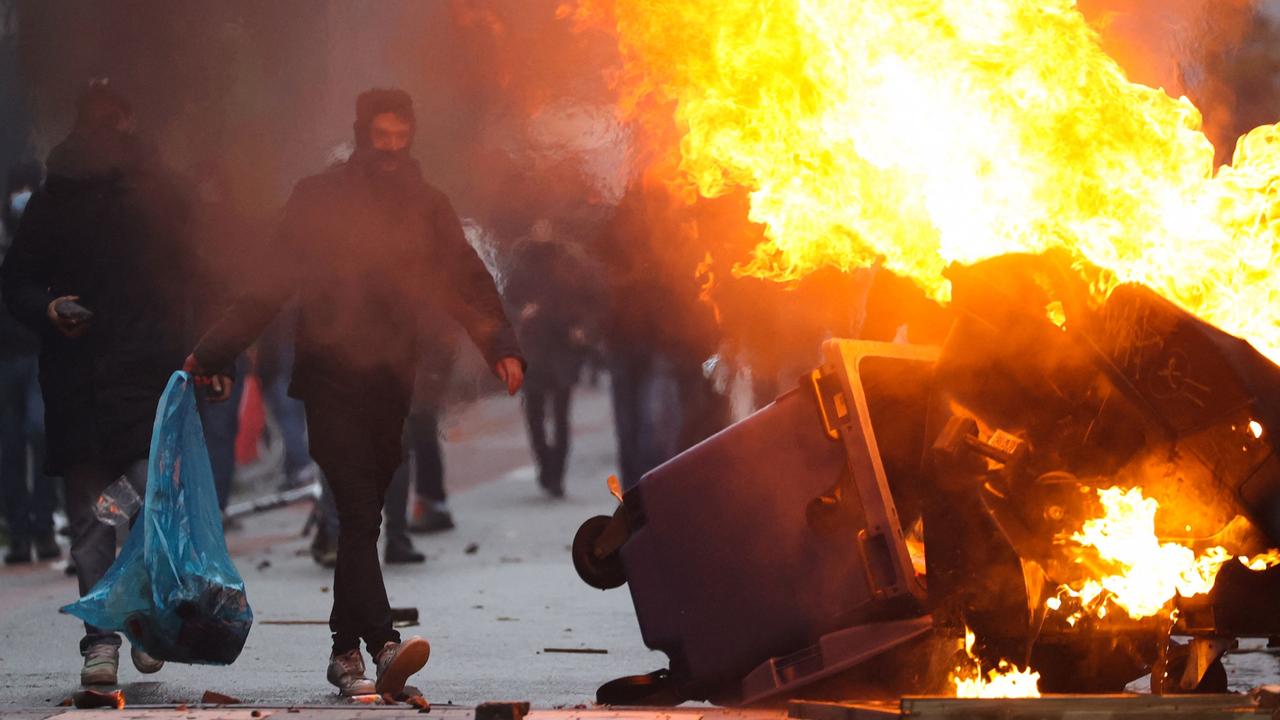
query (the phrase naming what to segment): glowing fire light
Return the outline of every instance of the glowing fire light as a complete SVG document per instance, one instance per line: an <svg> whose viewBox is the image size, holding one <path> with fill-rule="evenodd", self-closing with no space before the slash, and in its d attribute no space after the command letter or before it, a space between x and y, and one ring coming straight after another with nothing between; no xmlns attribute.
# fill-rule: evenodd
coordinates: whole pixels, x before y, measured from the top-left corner
<svg viewBox="0 0 1280 720"><path fill-rule="evenodd" d="M1198 554L1189 548L1175 543L1158 541L1155 531L1155 515L1159 507L1157 501L1145 497L1140 488L1111 487L1097 490L1104 512L1103 516L1085 522L1080 531L1071 536L1072 542L1080 546L1076 560L1084 563L1086 551L1093 552L1110 573L1072 586L1059 587L1060 595L1077 599L1081 608L1067 618L1072 625L1087 613L1105 618L1108 604L1122 608L1131 618L1139 619L1158 615L1177 596L1188 597L1208 593L1213 587L1219 571L1233 557L1224 547L1214 546ZM1272 551L1267 554L1237 558L1250 569L1263 570L1280 563L1280 551ZM1053 597L1047 605L1055 612L1063 607L1061 598Z"/></svg>
<svg viewBox="0 0 1280 720"><path fill-rule="evenodd" d="M679 178L709 198L740 188L750 195L750 219L765 226L766 239L739 272L782 280L799 278L825 265L849 270L879 262L944 301L951 291L941 272L949 262L970 263L1012 252L1039 252L1059 247L1111 274L1102 292L1121 282L1139 282L1280 361L1280 288L1275 270L1280 249L1280 126L1262 126L1239 140L1232 165L1214 172L1214 149L1201 130L1201 115L1189 100L1129 81L1070 0L710 0L580 0L574 17L616 29L623 65L619 78L620 107L653 129L654 110L674 119L679 138L655 140L679 148Z"/></svg>
<svg viewBox="0 0 1280 720"><path fill-rule="evenodd" d="M1040 697L1038 686L1040 674L1029 669L1021 669L1001 659L995 669L990 670L985 676L979 671L971 676L963 677L958 673L952 673L952 680L956 689L956 698L1021 698ZM974 633L966 627L965 642L965 652L974 667L978 667L978 660L972 651L975 643Z"/></svg>

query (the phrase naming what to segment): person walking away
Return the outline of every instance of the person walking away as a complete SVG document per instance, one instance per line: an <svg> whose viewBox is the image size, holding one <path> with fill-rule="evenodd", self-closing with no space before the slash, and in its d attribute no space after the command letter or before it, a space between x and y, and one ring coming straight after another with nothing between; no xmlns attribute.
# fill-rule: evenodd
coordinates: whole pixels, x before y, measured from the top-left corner
<svg viewBox="0 0 1280 720"><path fill-rule="evenodd" d="M39 390L37 366L39 338L4 308L0 306L0 484L10 536L9 548L4 557L5 565L31 563L33 550L37 560L46 561L62 557L54 533L53 512L56 501L54 480L44 475L44 453L43 404ZM9 172L0 219L0 263L11 243L18 224L32 195L41 184L43 169L37 161L15 165Z"/></svg>
<svg viewBox="0 0 1280 720"><path fill-rule="evenodd" d="M531 369L524 386L524 406L530 442L538 464L538 484L551 497L562 498L570 444L569 420L571 397L590 345L588 338L588 314L594 305L590 291L590 276L583 258L569 244L557 239L552 220L541 218L533 223L529 236L514 244L506 264L504 298L511 316L515 318L518 341L531 359ZM548 409L551 416L550 438L548 434Z"/></svg>
<svg viewBox="0 0 1280 720"><path fill-rule="evenodd" d="M333 607L330 618L333 644L326 678L345 695L401 692L407 679L427 662L431 646L417 636L403 641L394 627L376 549L386 491L401 460L401 434L408 411L417 355L419 314L445 307L465 329L513 396L523 382L524 364L489 272L467 241L459 219L445 195L425 181L410 153L415 121L412 101L404 91L378 89L362 93L356 101L355 151L346 163L298 182L288 203L272 249L274 276L240 297L192 351L184 366L197 375L223 370L247 347L294 294L300 310L291 394L305 403L311 453L332 489L340 519ZM376 682L368 681L359 645L362 640L377 666Z"/></svg>
<svg viewBox="0 0 1280 720"><path fill-rule="evenodd" d="M46 473L65 477L68 520L73 530L71 552L82 596L107 572L117 554L115 528L96 519L93 508L102 491L123 475L140 495L145 495L146 463L157 404L172 372L181 366L184 346L195 329L188 327L191 291L200 274L189 245L188 197L159 161L155 150L134 133L130 103L100 80L80 94L73 131L49 154L46 185L33 194L1 272L4 300L12 314L41 336L40 372L47 440ZM80 644L83 684L117 684L119 636L88 625ZM142 673L157 672L162 664L134 647L131 654L135 667ZM211 393L222 398L230 389L230 377L211 377Z"/></svg>

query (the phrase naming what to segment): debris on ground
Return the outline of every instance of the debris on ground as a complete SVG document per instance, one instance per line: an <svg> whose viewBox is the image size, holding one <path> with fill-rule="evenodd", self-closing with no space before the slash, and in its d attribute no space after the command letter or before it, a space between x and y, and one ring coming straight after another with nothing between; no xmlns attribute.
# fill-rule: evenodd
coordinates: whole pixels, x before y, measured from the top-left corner
<svg viewBox="0 0 1280 720"><path fill-rule="evenodd" d="M402 622L411 623L417 623L419 620L419 610L415 607L394 607L390 609L391 619L393 623L398 623Z"/></svg>
<svg viewBox="0 0 1280 720"><path fill-rule="evenodd" d="M272 566L270 560L264 559L257 564L256 568L258 571L262 571Z"/></svg>
<svg viewBox="0 0 1280 720"><path fill-rule="evenodd" d="M78 709L101 709L106 708L123 709L125 705L125 698L122 690L117 690L106 692L88 689L76 691L72 698L72 705Z"/></svg>
<svg viewBox="0 0 1280 720"><path fill-rule="evenodd" d="M543 653L581 654L608 654L608 650L596 648L544 648Z"/></svg>
<svg viewBox="0 0 1280 720"><path fill-rule="evenodd" d="M521 720L529 713L530 703L526 701L508 702L488 702L479 704L475 709L474 720Z"/></svg>
<svg viewBox="0 0 1280 720"><path fill-rule="evenodd" d="M477 553L479 549L479 545L476 543L470 543L465 548L464 552L469 555L473 555Z"/></svg>
<svg viewBox="0 0 1280 720"><path fill-rule="evenodd" d="M201 701L202 704L216 705L233 705L242 704L242 701L238 698L211 690L206 690L202 696Z"/></svg>

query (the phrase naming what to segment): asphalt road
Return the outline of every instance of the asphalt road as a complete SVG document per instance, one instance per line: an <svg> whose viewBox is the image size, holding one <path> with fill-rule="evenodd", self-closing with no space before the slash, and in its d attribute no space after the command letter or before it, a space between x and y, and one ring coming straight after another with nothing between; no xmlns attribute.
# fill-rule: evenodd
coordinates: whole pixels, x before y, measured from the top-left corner
<svg viewBox="0 0 1280 720"><path fill-rule="evenodd" d="M597 685L619 675L646 672L665 666L665 657L643 647L626 588L608 592L593 591L576 577L567 548L577 526L590 515L611 512L614 501L604 483L614 464L614 446L607 395L585 391L576 398L567 500L545 499L537 486L517 400L491 397L455 413L447 423L447 473L458 530L415 540L430 557L424 566L388 566L386 576L392 605L418 607L421 624L400 632L428 637L434 649L428 667L412 681L437 705L471 705L490 700L526 700L545 708L592 702ZM277 705L334 703L337 699L324 677L329 648L330 571L317 567L305 553L308 541L298 536L307 509L295 506L252 517L228 539L257 620L240 659L230 667L170 665L156 675L141 677L124 658L120 677L131 704L194 702L209 688L251 702ZM56 609L75 598L75 584L55 566L37 565L28 569L0 569L0 706L35 708L59 702L78 687L80 625ZM544 648L588 648L607 651L603 654L546 653ZM312 621L316 624L279 624L275 621Z"/></svg>

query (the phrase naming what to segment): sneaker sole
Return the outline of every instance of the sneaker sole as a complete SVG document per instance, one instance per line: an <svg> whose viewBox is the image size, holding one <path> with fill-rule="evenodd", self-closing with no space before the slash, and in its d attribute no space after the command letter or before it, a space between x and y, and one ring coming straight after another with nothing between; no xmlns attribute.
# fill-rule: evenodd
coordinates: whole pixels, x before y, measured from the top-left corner
<svg viewBox="0 0 1280 720"><path fill-rule="evenodd" d="M132 663L136 671L142 674L154 674L159 672L164 666L164 661L157 660L152 664L141 663L135 658L131 658Z"/></svg>
<svg viewBox="0 0 1280 720"><path fill-rule="evenodd" d="M402 643L398 654L381 677L377 681L375 687L378 694L397 694L403 691L404 686L409 678L424 667L430 657L430 646L427 640L420 638L414 638Z"/></svg>

